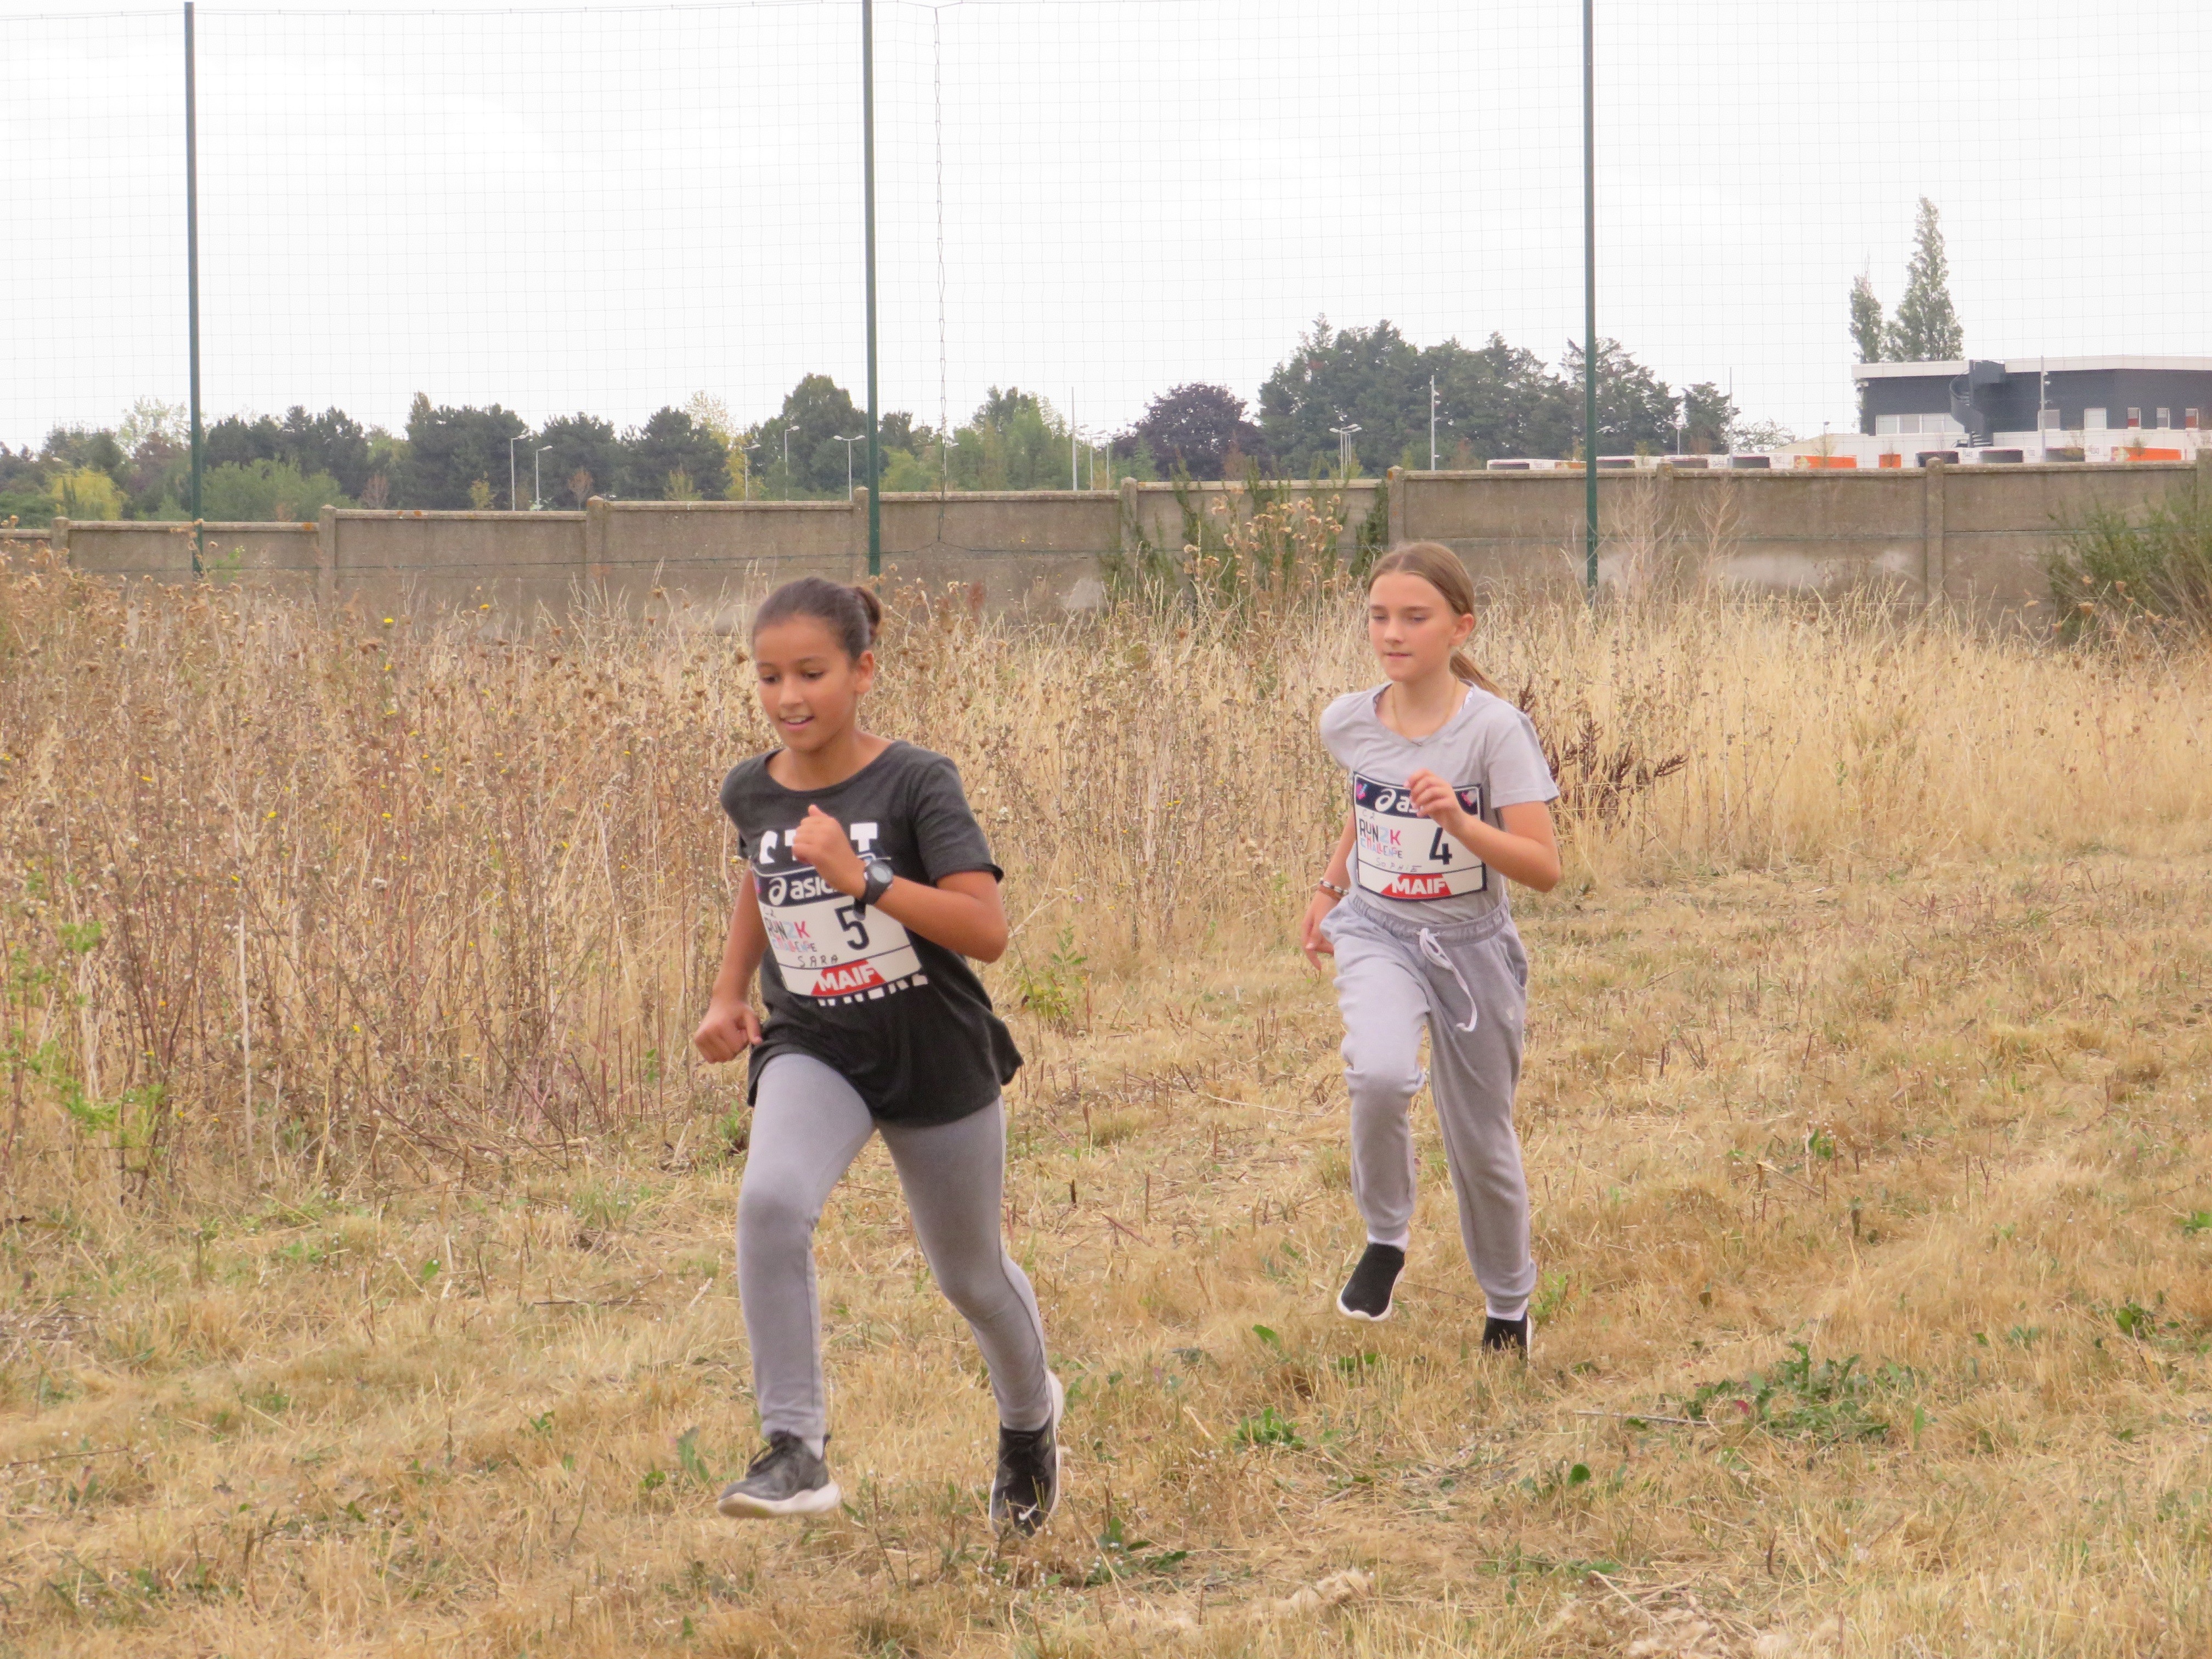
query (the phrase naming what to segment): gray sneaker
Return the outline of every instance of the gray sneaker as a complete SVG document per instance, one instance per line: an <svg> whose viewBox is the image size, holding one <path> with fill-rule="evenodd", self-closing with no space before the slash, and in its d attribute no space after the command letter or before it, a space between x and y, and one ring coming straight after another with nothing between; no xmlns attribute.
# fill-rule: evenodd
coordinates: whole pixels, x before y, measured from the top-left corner
<svg viewBox="0 0 2212 1659"><path fill-rule="evenodd" d="M1065 1389L1056 1375L1048 1374L1053 1408L1048 1424L1034 1431L1000 1430L997 1467L989 1503L989 1516L994 1524L1030 1536L1042 1528L1057 1504L1061 1464L1058 1432L1065 1407Z"/></svg>
<svg viewBox="0 0 2212 1659"><path fill-rule="evenodd" d="M842 1492L830 1475L824 1458L810 1451L800 1437L781 1431L770 1435L769 1446L754 1459L744 1478L726 1486L716 1504L721 1515L732 1517L771 1518L821 1514L838 1507Z"/></svg>

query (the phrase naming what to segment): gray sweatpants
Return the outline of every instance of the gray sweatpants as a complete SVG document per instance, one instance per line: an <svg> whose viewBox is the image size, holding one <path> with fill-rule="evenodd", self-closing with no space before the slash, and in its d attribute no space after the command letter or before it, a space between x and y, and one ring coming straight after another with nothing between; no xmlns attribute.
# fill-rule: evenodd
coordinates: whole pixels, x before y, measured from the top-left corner
<svg viewBox="0 0 2212 1659"><path fill-rule="evenodd" d="M853 1086L838 1072L811 1056L787 1052L769 1060L759 1080L738 1210L738 1284L752 1355L762 1431L797 1434L818 1452L828 1429L812 1237L830 1190L874 1133L880 1130L896 1169L920 1246L942 1291L968 1322L986 1360L1003 1426L1022 1430L1042 1428L1052 1414L1044 1337L1031 1286L1002 1246L1000 1212L1006 1152L1003 1102L942 1126L878 1124Z"/></svg>
<svg viewBox="0 0 2212 1659"><path fill-rule="evenodd" d="M1417 1191L1409 1106L1423 1082L1419 1046L1424 1023L1431 1038L1429 1079L1457 1202L1464 1246L1492 1317L1521 1318L1538 1277L1530 1253L1527 1188L1511 1109L1522 1058L1528 965L1526 952L1504 908L1472 922L1427 928L1383 915L1355 896L1334 907L1322 926L1335 952L1335 983L1346 1034L1342 1047L1351 1103L1352 1185L1370 1242L1405 1248L1409 1239Z"/></svg>

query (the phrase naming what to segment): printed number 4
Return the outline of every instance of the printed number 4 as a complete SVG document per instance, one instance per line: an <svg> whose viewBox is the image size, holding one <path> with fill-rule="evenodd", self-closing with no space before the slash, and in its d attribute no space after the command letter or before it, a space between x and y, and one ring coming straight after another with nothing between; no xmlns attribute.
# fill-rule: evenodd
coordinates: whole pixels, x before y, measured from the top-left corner
<svg viewBox="0 0 2212 1659"><path fill-rule="evenodd" d="M865 951L869 942L869 936L864 921L862 906L855 903L837 908L835 913L837 920L846 933L851 947L856 951Z"/></svg>
<svg viewBox="0 0 2212 1659"><path fill-rule="evenodd" d="M1430 857L1437 864L1449 865L1451 861L1451 844L1441 827L1435 830Z"/></svg>

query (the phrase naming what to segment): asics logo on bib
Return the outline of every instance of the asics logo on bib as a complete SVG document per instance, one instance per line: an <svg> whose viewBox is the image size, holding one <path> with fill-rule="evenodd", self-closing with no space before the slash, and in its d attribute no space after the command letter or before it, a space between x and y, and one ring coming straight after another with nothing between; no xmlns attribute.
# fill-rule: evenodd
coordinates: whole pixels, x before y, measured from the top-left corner
<svg viewBox="0 0 2212 1659"><path fill-rule="evenodd" d="M1487 868L1470 849L1419 812L1407 788L1354 775L1352 787L1358 885L1378 896L1401 902L1439 900L1487 890ZM1478 784L1455 787L1459 805L1469 816L1481 816L1482 789Z"/></svg>
<svg viewBox="0 0 2212 1659"><path fill-rule="evenodd" d="M781 975L789 991L829 1003L845 1003L878 999L911 986L927 983L911 937L901 923L831 887L810 866L788 851L794 828L763 833L753 866L762 917ZM857 823L848 827L848 838L865 859L881 833L876 823Z"/></svg>

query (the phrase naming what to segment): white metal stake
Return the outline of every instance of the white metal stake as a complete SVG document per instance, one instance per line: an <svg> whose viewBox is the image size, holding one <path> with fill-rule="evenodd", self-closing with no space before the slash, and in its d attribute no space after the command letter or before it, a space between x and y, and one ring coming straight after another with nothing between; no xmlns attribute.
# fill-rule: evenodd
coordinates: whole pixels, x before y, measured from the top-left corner
<svg viewBox="0 0 2212 1659"><path fill-rule="evenodd" d="M238 967L241 1029L243 1104L243 1140L250 1175L254 1151L254 1123L252 1098L252 1061L250 1003L247 976L245 918L242 881L240 884L240 907L237 926Z"/></svg>

